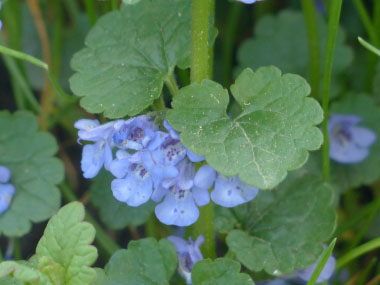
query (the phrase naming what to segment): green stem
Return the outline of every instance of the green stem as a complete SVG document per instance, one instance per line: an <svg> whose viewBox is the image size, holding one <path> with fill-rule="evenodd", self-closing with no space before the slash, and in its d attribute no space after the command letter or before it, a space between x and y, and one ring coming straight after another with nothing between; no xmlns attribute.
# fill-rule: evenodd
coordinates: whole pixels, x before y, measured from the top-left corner
<svg viewBox="0 0 380 285"><path fill-rule="evenodd" d="M2 53L13 57L19 59L27 61L46 70L48 69L48 65L42 61L34 57L19 51L12 49L6 47L2 45L0 45L0 53Z"/></svg>
<svg viewBox="0 0 380 285"><path fill-rule="evenodd" d="M22 260L23 258L22 259L22 254L21 247L20 238L13 238L14 254L14 259L17 260Z"/></svg>
<svg viewBox="0 0 380 285"><path fill-rule="evenodd" d="M302 6L306 23L307 33L308 46L309 56L309 75L312 94L313 98L318 98L319 94L320 78L321 71L320 60L320 50L316 12L314 1L306 0L301 0Z"/></svg>
<svg viewBox="0 0 380 285"><path fill-rule="evenodd" d="M368 279L369 275L373 269L376 264L378 259L375 257L373 258L372 258L370 262L365 268L362 272L360 277L357 282L357 285L363 285L367 284L366 281Z"/></svg>
<svg viewBox="0 0 380 285"><path fill-rule="evenodd" d="M330 86L332 70L335 47L339 24L339 21L341 12L342 0L335 0L330 3L328 29L327 41L325 50L324 63L324 68L322 86L322 105L324 113L324 119L322 125L323 132L324 138L324 143L322 149L322 154L323 176L324 181L328 182L330 179L330 169L329 146L329 141L327 125L328 121L328 114L329 100Z"/></svg>
<svg viewBox="0 0 380 285"><path fill-rule="evenodd" d="M209 12L210 5L208 0L193 0L192 9L191 39L191 81L192 83L196 82L200 83L204 79L208 78L209 70L209 66L208 55L209 51L208 46L208 34Z"/></svg>
<svg viewBox="0 0 380 285"><path fill-rule="evenodd" d="M231 3L232 7L228 13L226 21L226 28L225 33L223 39L222 50L223 72L223 78L224 86L226 87L230 85L232 75L233 57L233 52L237 34L236 32L243 9L243 4L239 3Z"/></svg>
<svg viewBox="0 0 380 285"><path fill-rule="evenodd" d="M116 0L111 0L111 9L113 10L117 10L118 9L118 5L119 3L118 2L120 1Z"/></svg>
<svg viewBox="0 0 380 285"><path fill-rule="evenodd" d="M338 270L342 268L351 261L360 256L375 249L380 247L380 237L379 237L368 242L350 251L346 254L338 259L336 265L336 270Z"/></svg>
<svg viewBox="0 0 380 285"><path fill-rule="evenodd" d="M179 91L177 83L173 73L170 73L170 75L168 75L165 81L165 84L167 87L172 96L175 97L178 93Z"/></svg>
<svg viewBox="0 0 380 285"><path fill-rule="evenodd" d="M96 1L92 0L84 0L85 7L87 15L89 19L89 21L92 27L95 24L96 20L96 13L94 3Z"/></svg>
<svg viewBox="0 0 380 285"><path fill-rule="evenodd" d="M374 46L367 42L363 39L360 37L358 37L358 41L366 48L370 51L374 53L375 54L380 57L380 50Z"/></svg>
<svg viewBox="0 0 380 285"><path fill-rule="evenodd" d="M191 83L199 83L203 80L208 78L210 69L208 55L209 55L208 40L208 31L209 15L215 13L209 9L214 9L213 5L210 4L209 0L193 0L192 13L191 38ZM209 203L209 204L200 208L200 215L197 222L191 227L191 234L194 239L196 239L198 235L202 234L205 238L205 242L202 247L204 258L215 258L214 216L214 208L213 203Z"/></svg>
<svg viewBox="0 0 380 285"><path fill-rule="evenodd" d="M213 70L214 54L214 42L209 46L208 53L208 78L212 78L213 74ZM211 25L214 25L215 17L215 0L207 0L209 1L209 5L210 17L212 17L212 20Z"/></svg>
<svg viewBox="0 0 380 285"><path fill-rule="evenodd" d="M96 231L96 235L95 239L96 241L103 250L110 256L116 251L120 248L118 244L108 236L108 235L92 216L87 212L86 213L85 219L89 222L95 227ZM61 191L65 201L67 202L78 201L78 199L72 189L66 183L62 183L60 186Z"/></svg>

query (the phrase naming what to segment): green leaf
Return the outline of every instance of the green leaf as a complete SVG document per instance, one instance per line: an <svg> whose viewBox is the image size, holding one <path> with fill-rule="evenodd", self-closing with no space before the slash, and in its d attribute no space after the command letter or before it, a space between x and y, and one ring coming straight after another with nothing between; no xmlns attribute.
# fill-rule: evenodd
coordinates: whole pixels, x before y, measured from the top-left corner
<svg viewBox="0 0 380 285"><path fill-rule="evenodd" d="M4 283L5 284L47 284L45 285L53 284L49 278L38 270L30 266L28 263L24 262L7 261L0 263L0 284L4 284L2 283L3 278L8 277L9 283Z"/></svg>
<svg viewBox="0 0 380 285"><path fill-rule="evenodd" d="M380 101L380 62L377 64L376 73L373 80L373 91L375 95L376 101L378 104Z"/></svg>
<svg viewBox="0 0 380 285"><path fill-rule="evenodd" d="M98 176L94 180L90 190L90 198L93 204L100 209L100 218L106 225L113 229L122 229L129 225L132 226L138 226L144 224L152 214L155 203L151 201L138 207L131 207L124 203L120 202L113 197L111 189L111 182L114 177L109 172L102 170Z"/></svg>
<svg viewBox="0 0 380 285"><path fill-rule="evenodd" d="M5 213L0 216L0 232L8 236L21 236L27 233L31 227L31 222L40 222L46 220L56 212L60 205L60 194L59 190L55 185L59 183L63 178L64 170L61 161L52 156L57 152L58 147L54 138L50 133L39 131L37 118L29 112L20 111L13 114L3 110L0 114L0 165L8 167L11 171L12 176L10 182L15 186L16 192L12 200L10 207Z"/></svg>
<svg viewBox="0 0 380 285"><path fill-rule="evenodd" d="M268 189L274 187L285 178L287 171L298 168L304 164L308 157L308 150L314 150L319 148L323 140L320 130L315 126L321 122L323 117L321 108L315 100L306 96L310 93L310 87L304 79L297 75L288 74L282 75L279 69L272 67L259 68L255 73L249 69L244 70L231 87L232 94L243 110L236 118L231 119L226 113L229 100L228 92L219 84L209 80L205 80L200 84L193 84L181 89L178 96L172 102L173 109L168 112L167 118L174 128L181 132L181 140L190 150L199 155L206 155L207 162L220 173L227 176L239 175L240 179L246 183L261 189Z"/></svg>
<svg viewBox="0 0 380 285"><path fill-rule="evenodd" d="M241 266L238 262L225 258L219 258L214 261L212 261L209 259L198 261L194 266L192 270L192 280L194 285L223 285L225 284L234 285L255 284L251 278L248 274L244 273L240 273Z"/></svg>
<svg viewBox="0 0 380 285"><path fill-rule="evenodd" d="M309 62L308 47L304 16L300 11L285 10L277 15L271 15L264 17L260 20L256 24L253 38L247 40L243 43L238 51L239 70L248 67L256 69L262 66L270 65L274 65L278 67L284 72L296 73L307 78L309 74ZM334 58L333 77L331 88L331 92L333 96L337 95L344 85L339 75L346 71L352 62L353 56L352 50L349 46L344 44L345 40L345 34L343 29L339 29ZM320 49L323 57L323 51L326 45L327 35L327 24L321 15L317 15L320 45Z"/></svg>
<svg viewBox="0 0 380 285"><path fill-rule="evenodd" d="M122 5L121 10L111 12L99 19L86 38L86 47L74 55L71 64L73 69L77 72L70 80L71 88L76 95L82 96L81 104L89 113L97 113L104 112L105 116L111 118L117 118L136 115L151 105L153 101L159 97L164 83L177 65L183 68L189 66L190 48L191 1L185 0L143 0L134 5ZM215 36L215 31L211 34Z"/></svg>
<svg viewBox="0 0 380 285"><path fill-rule="evenodd" d="M243 265L252 271L259 271L263 270L272 275L291 274L295 268L304 268L314 263L323 251L322 242L326 241L334 231L336 220L336 215L332 204L333 198L333 191L332 187L322 182L322 180L314 175L306 174L302 171L293 172L275 191L260 191L257 197L251 202L233 209L243 226L244 230L234 230L229 233L226 240L229 249Z"/></svg>
<svg viewBox="0 0 380 285"><path fill-rule="evenodd" d="M83 221L85 214L84 208L82 204L78 202L73 202L60 209L58 213L50 219L43 236L37 246L35 258L41 271L48 273L55 272L50 276L56 278L65 284L73 285L80 284L90 284L96 280L96 273L95 269L89 267L94 263L97 258L97 251L95 247L90 245L93 241L95 237L95 228L90 224Z"/></svg>
<svg viewBox="0 0 380 285"><path fill-rule="evenodd" d="M128 280L128 284L145 284L143 285L157 284L161 285L168 284L177 267L177 255L174 246L168 240L163 239L158 242L152 238L147 238L136 241L131 241L128 245L128 250L118 250L111 258L105 269L106 275L104 285L111 284L125 284L126 280Z"/></svg>

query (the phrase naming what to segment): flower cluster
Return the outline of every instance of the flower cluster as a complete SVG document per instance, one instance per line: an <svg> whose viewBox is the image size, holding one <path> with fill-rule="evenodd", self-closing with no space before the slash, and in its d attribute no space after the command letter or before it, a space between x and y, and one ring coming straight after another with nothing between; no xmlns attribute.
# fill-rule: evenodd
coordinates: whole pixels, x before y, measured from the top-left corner
<svg viewBox="0 0 380 285"><path fill-rule="evenodd" d="M15 193L15 187L11 184L8 183L11 177L11 175L10 171L7 167L3 166L0 166L0 215L1 215L6 211L7 211L10 205L12 199Z"/></svg>
<svg viewBox="0 0 380 285"><path fill-rule="evenodd" d="M330 158L339 163L350 164L358 163L366 159L369 154L369 147L376 141L377 137L373 131L367 128L359 126L358 125L362 118L356 115L352 115L332 114L329 119L328 124L328 130L330 141Z"/></svg>
<svg viewBox="0 0 380 285"><path fill-rule="evenodd" d="M83 147L81 166L85 178L94 178L103 166L116 177L110 185L115 199L135 207L145 204L150 199L159 203L155 209L156 216L162 222L169 225L187 226L195 222L200 214L197 206L204 206L210 202L210 195L208 191L215 183L211 198L215 203L225 207L233 207L251 200L258 194L258 189L244 183L237 177L228 178L219 174L207 164L203 165L197 170L194 163L203 161L205 157L194 154L181 143L178 133L165 121L164 126L168 132L161 131L154 123L154 118L143 115L127 120L117 120L102 125L96 120L83 119L76 122L75 126L78 130L79 141L84 140L94 142Z"/></svg>

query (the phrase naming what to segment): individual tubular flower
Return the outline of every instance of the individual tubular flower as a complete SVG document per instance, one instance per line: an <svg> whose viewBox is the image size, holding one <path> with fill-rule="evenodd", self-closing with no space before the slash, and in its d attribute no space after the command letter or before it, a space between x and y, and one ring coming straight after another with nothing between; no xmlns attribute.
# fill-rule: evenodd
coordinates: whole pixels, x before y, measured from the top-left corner
<svg viewBox="0 0 380 285"><path fill-rule="evenodd" d="M146 202L150 199L153 189L153 180L151 174L146 169L142 163L133 161L133 156L124 151L120 150L116 154L117 158L111 163L110 168L111 173L118 178L113 180L111 184L112 193L116 199L129 205L130 206L136 207Z"/></svg>
<svg viewBox="0 0 380 285"><path fill-rule="evenodd" d="M167 239L174 244L177 252L179 263L178 271L181 276L185 279L187 284L192 284L191 275L191 271L194 265L199 261L203 259L203 257L199 247L203 244L205 240L203 235L199 235L195 242L190 238L189 238L188 242L181 238L174 236L169 236Z"/></svg>
<svg viewBox="0 0 380 285"><path fill-rule="evenodd" d="M110 122L102 125L96 120L82 119L77 121L73 126L78 129L78 141L85 140L94 142L94 144L88 144L83 147L81 164L81 168L83 172L83 176L86 178L92 178L96 176L104 164L106 169L108 169L112 160L112 153L110 140L112 135L114 131L114 126L115 122Z"/></svg>
<svg viewBox="0 0 380 285"><path fill-rule="evenodd" d="M143 115L127 120L129 121L120 120L116 122L114 126L115 130L113 137L113 141L116 147L123 149L141 150L146 147L151 140L155 138L155 131L159 130L154 124L153 118L149 116Z"/></svg>
<svg viewBox="0 0 380 285"><path fill-rule="evenodd" d="M155 211L157 218L163 223L168 225L187 226L192 224L197 220L199 213L197 206L202 206L208 204L210 200L208 190L214 182L212 175L211 177L203 174L208 171L206 168L200 168L196 174L194 166L186 157L177 166L179 175L171 179L165 179L161 184L154 192L151 199L158 202L164 197L165 197L163 202L156 206ZM197 183L195 183L195 177L197 177Z"/></svg>
<svg viewBox="0 0 380 285"><path fill-rule="evenodd" d="M6 211L8 210L11 203L11 201L15 193L15 187L11 184L6 183L10 180L11 175L10 171L7 167L3 166L0 166L0 215L1 215Z"/></svg>
<svg viewBox="0 0 380 285"><path fill-rule="evenodd" d="M332 114L328 122L328 130L330 141L330 158L340 163L349 164L358 163L364 160L369 154L369 148L376 140L376 134L370 129L363 127L357 125L363 119L359 116L355 115L350 115Z"/></svg>
<svg viewBox="0 0 380 285"><path fill-rule="evenodd" d="M211 199L217 204L226 207L234 207L241 204L248 202L255 198L258 193L258 189L242 182L237 176L228 178L222 175L218 175L216 179L214 189L211 194Z"/></svg>

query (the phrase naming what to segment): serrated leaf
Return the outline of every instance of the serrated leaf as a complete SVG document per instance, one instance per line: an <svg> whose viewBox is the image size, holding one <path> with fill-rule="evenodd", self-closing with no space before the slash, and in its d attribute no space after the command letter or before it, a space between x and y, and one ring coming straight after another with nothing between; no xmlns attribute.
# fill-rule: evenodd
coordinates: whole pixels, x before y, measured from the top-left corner
<svg viewBox="0 0 380 285"><path fill-rule="evenodd" d="M59 190L55 185L59 183L63 178L64 169L62 164L57 158L53 157L57 151L58 147L54 138L50 133L39 131L37 118L29 112L20 111L13 114L3 110L0 114L0 165L7 166L11 171L12 176L10 182L15 186L16 192L12 200L10 208L6 212L0 216L0 232L8 236L21 236L27 233L31 227L31 222L40 222L46 220L57 211L60 205L60 194Z"/></svg>
<svg viewBox="0 0 380 285"><path fill-rule="evenodd" d="M284 72L296 73L308 78L309 72L309 61L307 37L304 15L299 11L285 10L276 15L269 15L264 17L258 21L255 28L254 37L245 41L238 50L238 59L239 63L238 70L248 67L256 69L262 66L270 65L274 65L278 67ZM353 52L351 48L345 44L345 31L340 27L338 34L335 51L333 70L333 79L331 82L331 90L332 96L337 95L344 85L339 77L349 66L353 59ZM317 15L317 17L321 56L323 59L323 52L326 45L327 35L327 24L321 15ZM321 65L321 75L323 70L323 65Z"/></svg>
<svg viewBox="0 0 380 285"><path fill-rule="evenodd" d="M241 222L244 226L244 230L234 230L229 233L226 240L229 249L244 266L253 271L265 271L270 274L291 274L295 268L304 268L314 263L323 251L322 242L326 241L334 231L336 220L336 215L332 204L333 198L333 189L316 176L299 172L289 176L276 190L269 192L260 191L258 196L250 203L230 210L235 211L239 208Z"/></svg>
<svg viewBox="0 0 380 285"><path fill-rule="evenodd" d="M85 213L83 205L78 202L73 202L61 208L57 214L51 218L46 228L43 236L37 245L36 256L41 271L50 271L51 265L58 264L62 266L64 270L64 274L62 276L64 284L74 285L78 284L90 284L96 280L96 273L95 269L89 267L97 258L97 249L89 244L95 239L95 228L90 224L83 221ZM46 266L50 266L49 270L46 270Z"/></svg>
<svg viewBox="0 0 380 285"><path fill-rule="evenodd" d="M21 281L21 284L44 284L48 285L53 284L49 278L38 270L32 267L25 262L7 261L0 263L0 283L3 284L1 280L7 276L10 283L7 284L19 284Z"/></svg>
<svg viewBox="0 0 380 285"><path fill-rule="evenodd" d="M202 260L195 264L192 270L192 281L194 285L221 285L225 284L234 285L242 285L255 284L251 278L248 274L244 273L240 273L241 266L238 262L225 258L219 258L214 261L208 260Z"/></svg>
<svg viewBox="0 0 380 285"><path fill-rule="evenodd" d="M238 174L241 180L260 189L268 189L274 187L285 178L288 170L292 170L301 166L306 162L309 150L319 149L323 139L320 130L314 126L321 122L323 117L321 108L315 100L306 96L310 93L310 88L306 81L299 76L290 74L281 75L280 70L274 67L263 67L254 72L250 69L244 70L231 87L232 95L242 108L241 114L232 119L227 116L226 111L229 101L228 91L218 84L207 79L200 84L193 84L181 89L179 94L172 102L173 109L168 112L167 118L174 128L181 132L181 141L193 152L200 155L206 155L207 162L220 173L226 176L233 176Z"/></svg>
<svg viewBox="0 0 380 285"><path fill-rule="evenodd" d="M125 284L128 280L127 284L145 284L143 285L157 284L161 285L168 284L177 267L177 255L174 247L168 240L163 239L158 242L152 238L147 238L136 241L131 241L128 245L128 250L118 250L111 258L105 269L106 273L104 284Z"/></svg>
<svg viewBox="0 0 380 285"><path fill-rule="evenodd" d="M143 0L134 5L122 5L121 10L112 12L99 19L86 38L86 47L74 55L71 64L73 69L77 72L70 80L71 88L75 94L82 97L81 104L88 112L95 113L104 112L105 116L111 118L119 118L127 115L132 116L137 114L149 106L161 93L164 82L173 71L174 67L177 65L183 68L189 65L190 47L191 2L187 0ZM211 34L215 37L215 30Z"/></svg>
<svg viewBox="0 0 380 285"><path fill-rule="evenodd" d="M138 207L131 207L126 204L116 200L112 194L111 187L111 182L114 177L109 172L102 170L98 176L94 180L90 190L90 198L93 204L100 209L100 218L106 225L113 229L122 229L129 225L132 226L138 226L144 224L152 214L155 204L151 201Z"/></svg>

